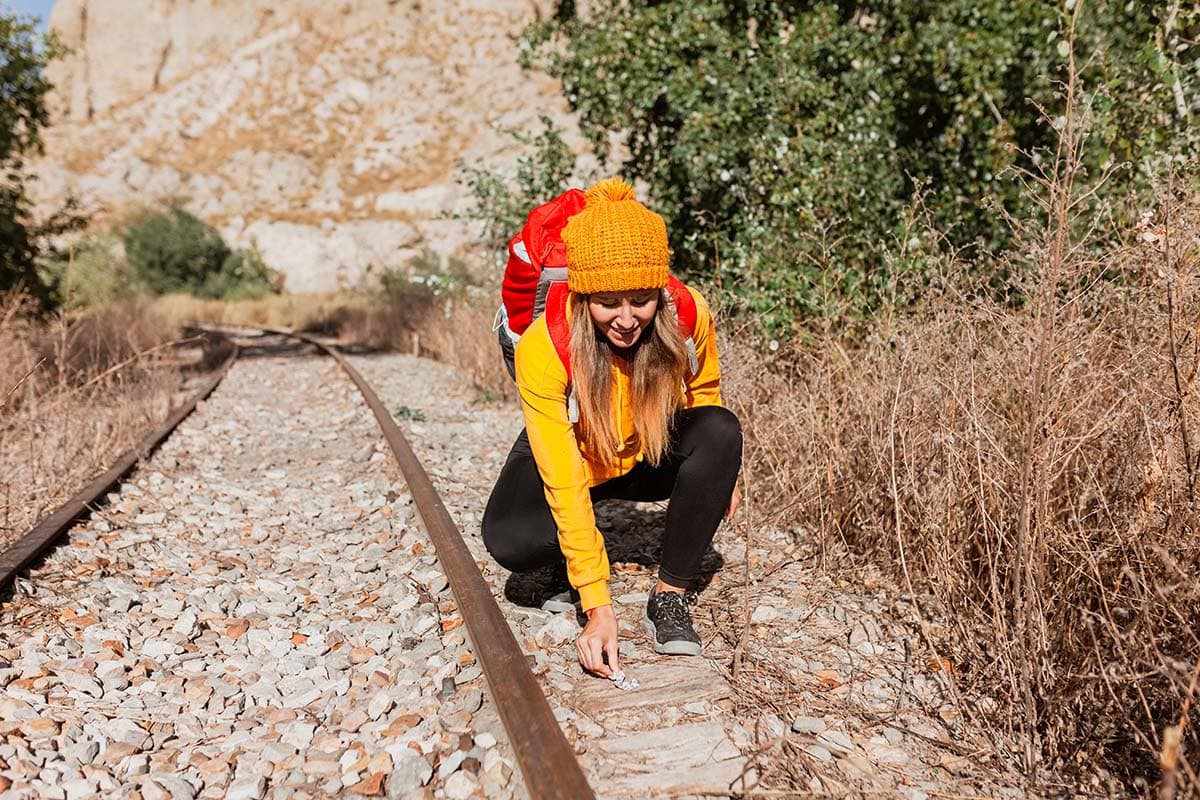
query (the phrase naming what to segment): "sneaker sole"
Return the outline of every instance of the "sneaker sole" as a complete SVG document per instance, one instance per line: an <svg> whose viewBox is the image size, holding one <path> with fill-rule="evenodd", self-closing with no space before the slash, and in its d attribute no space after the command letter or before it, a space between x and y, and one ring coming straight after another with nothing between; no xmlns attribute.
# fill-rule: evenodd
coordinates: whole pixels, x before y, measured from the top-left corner
<svg viewBox="0 0 1200 800"><path fill-rule="evenodd" d="M700 644L681 640L664 643L658 643L656 627L648 617L643 616L643 627L650 639L655 652L660 654L675 655L697 656L701 654L702 649Z"/></svg>
<svg viewBox="0 0 1200 800"><path fill-rule="evenodd" d="M574 611L579 611L582 607L568 601L554 600L547 600L541 606L541 610L553 613L562 613Z"/></svg>

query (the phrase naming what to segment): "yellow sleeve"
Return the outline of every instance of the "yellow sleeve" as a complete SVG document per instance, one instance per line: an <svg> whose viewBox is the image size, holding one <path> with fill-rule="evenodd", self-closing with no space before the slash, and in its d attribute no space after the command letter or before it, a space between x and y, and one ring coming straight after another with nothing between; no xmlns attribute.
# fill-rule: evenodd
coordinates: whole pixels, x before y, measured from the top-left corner
<svg viewBox="0 0 1200 800"><path fill-rule="evenodd" d="M578 590L585 611L611 602L607 584L610 578L610 567L602 535L596 526L590 494L589 476L567 412L567 379L566 370L554 349L544 319L540 317L527 329L517 344L515 354L516 379L530 445L545 488L545 495L558 528L558 541L566 560L569 581Z"/></svg>
<svg viewBox="0 0 1200 800"><path fill-rule="evenodd" d="M722 406L720 390L720 372L714 321L711 311L703 297L694 289L688 287L696 301L697 315L695 330L693 336L699 362L699 369L696 374L686 379L685 406L689 408L709 405Z"/></svg>

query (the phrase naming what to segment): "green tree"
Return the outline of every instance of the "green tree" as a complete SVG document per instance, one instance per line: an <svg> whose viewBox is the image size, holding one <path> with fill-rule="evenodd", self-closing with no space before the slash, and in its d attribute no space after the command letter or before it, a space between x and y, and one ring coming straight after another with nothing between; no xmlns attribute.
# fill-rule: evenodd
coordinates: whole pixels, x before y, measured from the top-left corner
<svg viewBox="0 0 1200 800"><path fill-rule="evenodd" d="M1053 121L1066 55L1061 4L1035 0L596 0L585 17L563 4L558 15L526 31L527 57L561 78L565 95L580 115L583 132L602 156L614 135L624 140L626 154L617 169L650 185L655 206L667 217L680 270L734 290L737 302L775 328L788 328L798 317L868 313L901 291L917 292L933 263L930 246L906 230L917 198L953 248L992 250L1004 246L1008 229L1001 210L1022 216L1033 213L1016 180L999 179L1011 166L1038 169L1037 153L1055 142ZM1076 48L1090 94L1092 135L1086 160L1090 179L1098 179L1105 164L1128 162L1143 168L1160 153L1191 154L1197 141L1189 119L1197 112L1199 11L1193 5L1095 1L1083 10ZM1146 169L1130 169L1116 176L1134 195L1144 183ZM902 258L884 257L899 242Z"/></svg>
<svg viewBox="0 0 1200 800"><path fill-rule="evenodd" d="M576 165L574 155L551 118L541 117L542 131L532 136L516 131L508 131L518 143L525 146L526 152L519 157L513 178L479 167L463 164L463 181L473 193L475 207L466 216L483 222L483 244L494 251L503 252L510 237L521 229L530 210L560 194L570 187Z"/></svg>
<svg viewBox="0 0 1200 800"><path fill-rule="evenodd" d="M41 152L40 130L49 122L44 98L51 87L44 74L45 65L60 52L55 40L38 32L33 21L0 9L0 292L21 286L44 302L49 302L49 289L38 279L35 263L40 253L40 231L31 218L26 186L29 179L26 159Z"/></svg>
<svg viewBox="0 0 1200 800"><path fill-rule="evenodd" d="M257 296L274 290L275 277L255 252L232 249L215 229L178 205L161 212L146 212L135 218L124 233L123 240L126 256L140 284L153 293L187 292L202 297L232 299Z"/></svg>

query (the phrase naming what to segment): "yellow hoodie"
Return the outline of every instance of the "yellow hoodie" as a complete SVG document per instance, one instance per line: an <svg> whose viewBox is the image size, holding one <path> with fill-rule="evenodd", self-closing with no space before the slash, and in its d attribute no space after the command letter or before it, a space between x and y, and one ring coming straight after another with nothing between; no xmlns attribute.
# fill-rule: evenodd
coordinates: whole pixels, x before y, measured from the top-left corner
<svg viewBox="0 0 1200 800"><path fill-rule="evenodd" d="M566 370L555 350L543 315L534 321L517 342L515 359L516 379L531 448L545 487L545 494L558 528L558 542L566 559L569 581L579 592L584 610L611 603L608 587L610 568L602 534L597 530L589 488L629 472L644 457L633 428L630 375L623 359L613 359L613 407L619 435L624 443L614 463L599 463L583 451L567 412L568 383ZM697 317L693 338L699 359L699 369L681 388L681 408L721 405L719 365L711 310L698 292L688 287L696 301Z"/></svg>

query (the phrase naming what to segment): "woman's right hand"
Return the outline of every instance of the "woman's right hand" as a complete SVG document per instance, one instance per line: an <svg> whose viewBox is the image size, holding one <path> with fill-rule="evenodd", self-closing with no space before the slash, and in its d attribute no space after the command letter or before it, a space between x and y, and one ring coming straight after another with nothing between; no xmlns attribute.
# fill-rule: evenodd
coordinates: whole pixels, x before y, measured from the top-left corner
<svg viewBox="0 0 1200 800"><path fill-rule="evenodd" d="M575 643L579 662L588 671L607 678L620 669L618 658L618 625L612 606L609 604L590 609L588 613L589 621ZM603 657L607 654L607 664Z"/></svg>

